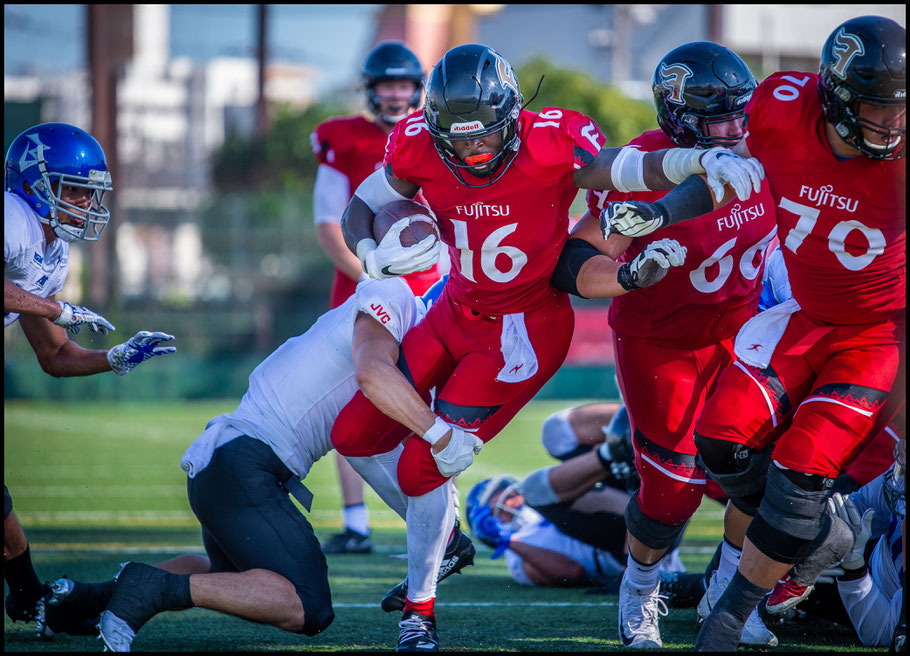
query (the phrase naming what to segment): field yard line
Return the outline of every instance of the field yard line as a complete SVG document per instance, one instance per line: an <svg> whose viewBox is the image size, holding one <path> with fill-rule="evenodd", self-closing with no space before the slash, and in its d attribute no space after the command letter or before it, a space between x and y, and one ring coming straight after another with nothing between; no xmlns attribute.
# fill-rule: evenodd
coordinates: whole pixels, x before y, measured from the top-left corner
<svg viewBox="0 0 910 656"><path fill-rule="evenodd" d="M618 604L614 602L504 602L436 602L434 606L441 607L555 607L612 607ZM376 602L371 603L332 603L333 608L376 608Z"/></svg>
<svg viewBox="0 0 910 656"><path fill-rule="evenodd" d="M121 542L96 542L50 543L32 542L31 545L36 552L51 553L81 552L86 553L131 553L135 554L177 551L181 553L204 553L203 547L197 544L191 545L176 545L168 543L154 544L146 544L139 546ZM388 553L390 558L399 559L406 559L406 554L401 552L401 546L383 545L374 545L373 550L379 553ZM713 554L716 548L712 546L681 546L680 553L686 555L706 555ZM493 550L479 547L478 552L488 552Z"/></svg>

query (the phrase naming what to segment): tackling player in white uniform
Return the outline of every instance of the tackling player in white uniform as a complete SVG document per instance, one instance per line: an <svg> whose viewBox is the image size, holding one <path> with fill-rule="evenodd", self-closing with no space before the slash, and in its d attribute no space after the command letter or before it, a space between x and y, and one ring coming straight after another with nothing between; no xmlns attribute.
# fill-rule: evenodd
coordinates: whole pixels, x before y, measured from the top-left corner
<svg viewBox="0 0 910 656"><path fill-rule="evenodd" d="M365 281L343 305L323 315L309 331L287 341L252 371L249 388L235 411L214 417L182 457L181 466L187 473L189 503L201 524L207 558L191 555L179 556L154 567L136 562L125 563L111 589L74 603L70 597L81 595L80 585L66 579L57 580L48 609L68 608L70 620L103 611L99 626L103 642L114 651L128 651L137 631L157 612L199 606L311 636L329 627L333 617L325 557L309 523L288 498L292 493L307 509L312 496L301 483L315 461L330 451L329 432L335 416L358 389L353 354L364 339L398 340L423 317L427 303L438 295L443 283L417 300L402 280ZM394 475L399 449L368 471L367 481L394 510L404 517L407 503ZM474 551L469 539L456 528L447 550L448 575L469 564Z"/></svg>
<svg viewBox="0 0 910 656"><path fill-rule="evenodd" d="M90 310L53 298L62 288L68 274L69 244L75 240L97 241L111 217L102 203L104 194L113 188L103 149L93 137L77 127L62 123L47 123L31 127L15 137L6 156L4 204L4 328L18 321L43 370L54 377L85 376L112 370L122 376L148 358L177 351L174 347L158 347L159 343L175 339L166 333L142 331L127 341L108 350L87 350L68 339L67 330L76 334L83 325L103 334L116 329L108 320ZM27 539L13 511L8 489L4 485L4 578L11 588L4 607L11 620L31 621L37 617L39 600L45 592L32 567Z"/></svg>

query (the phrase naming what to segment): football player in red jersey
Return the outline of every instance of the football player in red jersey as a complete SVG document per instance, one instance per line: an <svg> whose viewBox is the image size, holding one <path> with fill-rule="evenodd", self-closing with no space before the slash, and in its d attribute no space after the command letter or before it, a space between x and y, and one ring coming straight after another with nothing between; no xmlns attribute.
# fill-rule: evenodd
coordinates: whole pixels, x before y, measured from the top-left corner
<svg viewBox="0 0 910 656"><path fill-rule="evenodd" d="M906 64L905 29L888 18L865 16L848 20L834 30L823 47L819 74L778 72L761 83L747 108L749 132L735 151L761 159L777 209L778 228L794 298L764 312L745 324L736 338L736 363L725 371L696 424L696 445L705 467L735 501L737 511L725 517L725 535L743 535L744 544L738 570L722 594L709 588L707 596L711 611L696 641L696 650L735 650L746 617L831 520L824 510L834 479L888 420L903 396L903 377L906 294L905 214ZM656 204L619 203L608 207L603 218L611 230L638 236L702 213L713 201L700 179L692 178Z"/></svg>
<svg viewBox="0 0 910 656"><path fill-rule="evenodd" d="M332 442L343 456L366 457L389 451L412 432L424 439L407 439L398 469L399 484L410 498L407 522L408 590L398 649L438 650L434 612L435 572L454 518L449 499L450 477L468 468L484 442L496 435L563 363L575 319L567 295L553 287L550 280L568 234L568 209L579 188L671 188L685 171L706 172L720 192L728 182L745 198L760 187L762 171L755 161L738 158L726 150L679 149L642 154L602 148L603 136L591 118L567 109L547 108L538 113L523 110L517 75L505 59L486 45L472 44L452 48L435 67L428 82L425 109L404 119L390 135L383 168L359 186L341 221L347 246L358 255L368 276L382 278L424 268L434 261L440 244L431 237L405 248L396 239L372 240L372 221L378 209L389 202L412 197L420 190L436 216L442 241L449 247L452 271L444 292L419 328L407 333L396 368L358 379L362 391L342 411L332 430ZM682 262L685 253L673 240L664 241L613 271L631 286L645 286L658 278L654 272ZM434 387L433 410L428 405Z"/></svg>
<svg viewBox="0 0 910 656"><path fill-rule="evenodd" d="M614 234L604 241L598 219L605 201L625 200L656 201L668 193L663 191L628 193L588 191L588 210L572 231L570 238L580 238L621 262L631 261L658 239L670 237L686 247L686 263L668 270L660 285L614 297L609 308L619 384L632 423L636 466L642 483L626 508L629 555L620 590L619 631L623 646L634 649L662 647L658 622L659 564L701 503L707 482L704 469L696 462L694 423L723 370L734 361L733 338L741 325L757 313L766 253L776 234L775 208L766 184L746 202L730 204L656 234L633 238ZM660 129L647 131L628 145L646 152L677 146L706 148L737 145L744 133L745 108L757 85L746 63L733 51L712 42L692 42L673 49L656 65L652 85ZM754 613L745 627L743 645L775 646L778 641ZM724 541L722 562L738 556L742 545ZM578 289L585 290L591 275L587 266L578 272Z"/></svg>
<svg viewBox="0 0 910 656"><path fill-rule="evenodd" d="M418 57L401 42L383 42L368 53L362 68L362 81L371 118L362 115L330 118L317 125L311 135L311 143L319 164L314 187L314 215L319 243L336 266L330 294L329 309L338 307L353 293L358 279L365 276L358 260L345 246L340 226L341 216L353 192L361 182L381 165L388 136L397 123L420 105L425 75ZM344 531L331 537L323 546L325 553L369 553L371 549L368 513L364 502L363 481L342 456L335 454L344 507L342 512ZM440 277L436 266L428 270L410 274L406 279L414 294L421 295Z"/></svg>

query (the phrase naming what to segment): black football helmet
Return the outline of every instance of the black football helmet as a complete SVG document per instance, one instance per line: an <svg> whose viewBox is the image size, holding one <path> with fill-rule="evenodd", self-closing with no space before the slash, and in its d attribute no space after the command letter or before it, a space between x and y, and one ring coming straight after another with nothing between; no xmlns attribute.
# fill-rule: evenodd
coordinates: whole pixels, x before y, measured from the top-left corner
<svg viewBox="0 0 910 656"><path fill-rule="evenodd" d="M517 76L508 61L490 47L478 44L469 44L456 47L448 51L434 68L429 78L424 114L426 124L442 160L462 184L471 187L484 187L492 184L502 177L515 157L519 148L518 121L523 102ZM469 164L458 158L451 141L487 136L502 131L502 148L495 156L481 163ZM466 170L477 177L490 179L486 184L468 184L462 172Z"/></svg>
<svg viewBox="0 0 910 656"><path fill-rule="evenodd" d="M407 112L399 116L389 116L380 114L380 102L374 90L375 84L385 81L404 80L413 81L416 85L415 91L409 102L409 108L419 108L425 80L425 74L417 56L401 42L385 42L378 45L367 54L362 70L362 81L367 97L368 109L386 123L394 124L406 116Z"/></svg>
<svg viewBox="0 0 910 656"><path fill-rule="evenodd" d="M828 38L821 53L819 90L827 121L833 125L841 139L872 159L891 160L903 157L905 153L906 128L889 127L859 117L859 103L880 106L906 106L906 30L893 20L877 16L862 16L843 22ZM864 131L874 132L887 138L884 145L870 143L864 136Z"/></svg>
<svg viewBox="0 0 910 656"><path fill-rule="evenodd" d="M713 42L702 41L681 45L665 55L658 64L653 75L652 86L659 125L677 146L689 148L699 146L707 148L718 146L733 147L739 138L710 136L707 125L745 118L745 107L757 85L755 79L747 65L736 53Z"/></svg>

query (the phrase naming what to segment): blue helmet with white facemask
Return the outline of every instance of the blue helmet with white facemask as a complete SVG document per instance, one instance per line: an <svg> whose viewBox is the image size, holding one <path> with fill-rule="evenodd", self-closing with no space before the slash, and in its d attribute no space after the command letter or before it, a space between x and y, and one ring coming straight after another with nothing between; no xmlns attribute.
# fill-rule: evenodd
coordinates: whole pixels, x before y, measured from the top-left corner
<svg viewBox="0 0 910 656"><path fill-rule="evenodd" d="M9 148L6 158L5 189L23 199L35 212L41 222L50 226L58 237L70 243L78 239L94 241L100 237L110 218L110 212L103 204L104 192L112 190L111 179L104 152L99 143L87 132L75 126L63 123L46 123L34 126L19 134ZM64 187L91 189L90 205L85 210L62 199ZM75 220L75 224L60 222L64 214Z"/></svg>

